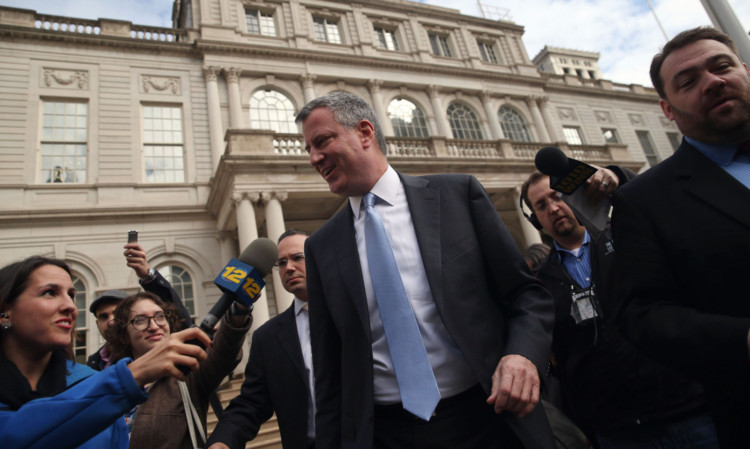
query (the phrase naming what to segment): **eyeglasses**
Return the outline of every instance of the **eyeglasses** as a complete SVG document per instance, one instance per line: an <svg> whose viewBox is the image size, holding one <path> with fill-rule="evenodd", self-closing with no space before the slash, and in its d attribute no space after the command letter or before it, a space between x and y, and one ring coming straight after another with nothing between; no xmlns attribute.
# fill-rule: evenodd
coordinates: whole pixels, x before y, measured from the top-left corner
<svg viewBox="0 0 750 449"><path fill-rule="evenodd" d="M292 255L291 255L289 259L285 259L283 258L278 260L276 264L274 265L274 269L278 271L279 270L283 269L285 270L290 259L296 264L300 264L304 263L305 259L304 253L297 253Z"/></svg>
<svg viewBox="0 0 750 449"><path fill-rule="evenodd" d="M157 326L162 326L167 324L167 315L163 312L161 312L149 317L150 316L139 315L132 319L130 321L134 329L141 331L146 330L149 326L152 319Z"/></svg>
<svg viewBox="0 0 750 449"><path fill-rule="evenodd" d="M546 211L551 204L559 204L562 200L561 193L554 191L548 195L548 197L538 201L534 205L534 209L536 213L542 213Z"/></svg>

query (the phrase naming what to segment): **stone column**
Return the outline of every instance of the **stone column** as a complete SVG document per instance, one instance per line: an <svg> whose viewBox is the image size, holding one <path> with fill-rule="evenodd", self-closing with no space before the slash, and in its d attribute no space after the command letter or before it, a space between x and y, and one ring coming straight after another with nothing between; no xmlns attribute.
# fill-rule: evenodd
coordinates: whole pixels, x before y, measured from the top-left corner
<svg viewBox="0 0 750 449"><path fill-rule="evenodd" d="M262 198L265 205L266 215L266 223L268 238L276 243L281 234L286 230L281 202L286 200L288 196L288 192L263 192ZM281 313L292 304L294 296L285 290L278 271L273 270L273 282L277 309L277 313Z"/></svg>
<svg viewBox="0 0 750 449"><path fill-rule="evenodd" d="M227 81L230 125L231 128L240 129L244 128L240 91L239 84L239 80L241 73L241 68L230 68L223 71Z"/></svg>
<svg viewBox="0 0 750 449"><path fill-rule="evenodd" d="M543 243L539 232L528 220L524 215L524 211L522 210L519 202L521 197L521 188L519 186L514 189L514 203L521 227L522 232L527 247L532 244L537 243ZM530 215L532 211L526 209L525 213ZM525 203L523 207L526 207Z"/></svg>
<svg viewBox="0 0 750 449"><path fill-rule="evenodd" d="M432 85L427 88L427 92L430 98L433 111L438 127L438 131L439 135L449 139L454 138L448 121L446 116L446 112L443 107L440 98L440 88L436 85Z"/></svg>
<svg viewBox="0 0 750 449"><path fill-rule="evenodd" d="M236 206L236 210L239 241L239 255L252 242L258 238L258 233L256 217L253 203L257 203L260 198L259 193L236 193L231 197ZM254 323L253 327L257 329L257 327L269 320L269 313L265 288L260 299L255 302L253 314L254 319Z"/></svg>
<svg viewBox="0 0 750 449"><path fill-rule="evenodd" d="M545 142L549 142L550 140L546 127L544 120L537 105L537 97L531 96L526 97L526 102L531 111L535 125L540 141Z"/></svg>
<svg viewBox="0 0 750 449"><path fill-rule="evenodd" d="M316 94L314 88L314 83L317 76L313 74L305 73L300 77L300 81L302 85L304 93L304 98L306 103L308 103L316 98Z"/></svg>
<svg viewBox="0 0 750 449"><path fill-rule="evenodd" d="M392 124L388 117L382 94L380 88L383 82L382 80L370 79L367 84L372 97L373 107L374 108L381 125L384 135L389 136L393 136L394 132Z"/></svg>
<svg viewBox="0 0 750 449"><path fill-rule="evenodd" d="M505 137L499 122L498 118L497 113L493 108L491 101L491 95L489 91L481 91L481 98L485 111L491 132L492 140L504 139Z"/></svg>
<svg viewBox="0 0 750 449"><path fill-rule="evenodd" d="M210 143L212 168L215 172L218 166L225 147L224 142L223 128L221 118L221 111L219 101L219 93L217 80L217 76L221 68L214 66L203 66L203 72L207 86L207 101Z"/></svg>
<svg viewBox="0 0 750 449"><path fill-rule="evenodd" d="M544 119L551 142L557 142L561 140L554 125L554 121L550 112L549 97L543 96L539 98L540 108Z"/></svg>

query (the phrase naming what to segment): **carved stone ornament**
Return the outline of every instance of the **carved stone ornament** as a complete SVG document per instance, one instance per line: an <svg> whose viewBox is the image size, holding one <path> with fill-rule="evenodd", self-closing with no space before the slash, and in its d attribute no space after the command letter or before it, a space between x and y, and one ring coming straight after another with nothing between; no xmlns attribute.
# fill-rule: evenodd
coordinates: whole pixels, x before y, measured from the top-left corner
<svg viewBox="0 0 750 449"><path fill-rule="evenodd" d="M595 116L598 123L612 123L612 118L611 114L607 111L595 111Z"/></svg>
<svg viewBox="0 0 750 449"><path fill-rule="evenodd" d="M634 125L640 126L644 124L644 120L642 115L640 114L630 113L632 114L628 114L629 119L631 124Z"/></svg>
<svg viewBox="0 0 750 449"><path fill-rule="evenodd" d="M566 120L577 120L577 117L574 110L571 108L560 107L559 109L558 107L558 114L561 119Z"/></svg>
<svg viewBox="0 0 750 449"><path fill-rule="evenodd" d="M171 77L157 76L141 75L141 89L142 93L165 93L175 95L181 95L181 81L179 77Z"/></svg>
<svg viewBox="0 0 750 449"><path fill-rule="evenodd" d="M73 89L88 90L88 71L78 70L71 70L51 69L45 68L43 70L42 79L43 87L53 87Z"/></svg>

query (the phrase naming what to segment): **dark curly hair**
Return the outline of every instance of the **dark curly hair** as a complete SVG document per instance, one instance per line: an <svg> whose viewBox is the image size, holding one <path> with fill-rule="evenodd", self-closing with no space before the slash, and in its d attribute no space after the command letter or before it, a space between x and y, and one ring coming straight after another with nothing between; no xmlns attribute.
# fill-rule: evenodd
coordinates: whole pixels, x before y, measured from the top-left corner
<svg viewBox="0 0 750 449"><path fill-rule="evenodd" d="M136 302L147 299L152 301L164 311L166 315L171 334L182 329L178 317L177 310L171 303L167 303L163 301L155 294L148 292L139 292L129 296L121 301L115 310L114 315L114 323L106 332L106 336L111 352L111 359L113 363L125 357L133 357L132 350L132 345L128 334L127 327L130 326L130 313L131 309Z"/></svg>
<svg viewBox="0 0 750 449"><path fill-rule="evenodd" d="M27 258L21 261L10 264L0 269L0 312L5 312L8 308L14 304L16 300L27 287L29 278L34 271L42 266L51 265L56 266L64 270L72 277L72 273L68 265L62 260L35 255ZM75 327L71 334L71 340L69 345L64 348L68 359L75 360L73 349L73 343L76 338ZM2 333L0 333L0 341L2 338Z"/></svg>

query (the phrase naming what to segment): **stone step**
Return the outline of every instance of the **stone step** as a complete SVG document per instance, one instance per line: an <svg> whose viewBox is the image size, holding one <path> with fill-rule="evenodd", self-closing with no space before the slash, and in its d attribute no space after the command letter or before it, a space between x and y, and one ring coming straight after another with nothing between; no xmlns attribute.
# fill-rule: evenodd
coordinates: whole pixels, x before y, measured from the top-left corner
<svg viewBox="0 0 750 449"><path fill-rule="evenodd" d="M262 425L256 438L246 444L246 449L282 449L281 440L276 416L274 414L269 420ZM241 386L244 379L244 374L236 374L231 381L224 383L219 390L219 397L222 403L223 408L226 408L231 400L240 394ZM210 406L207 418L207 430L209 436L215 428L218 421Z"/></svg>

